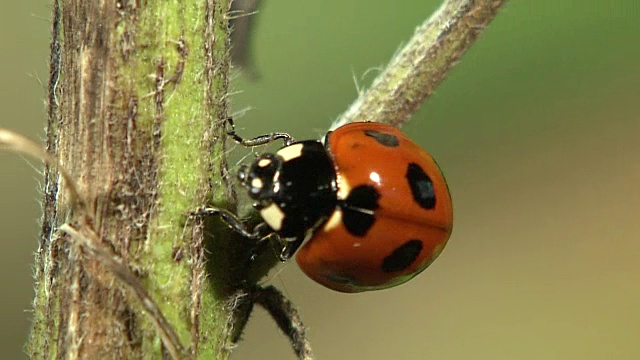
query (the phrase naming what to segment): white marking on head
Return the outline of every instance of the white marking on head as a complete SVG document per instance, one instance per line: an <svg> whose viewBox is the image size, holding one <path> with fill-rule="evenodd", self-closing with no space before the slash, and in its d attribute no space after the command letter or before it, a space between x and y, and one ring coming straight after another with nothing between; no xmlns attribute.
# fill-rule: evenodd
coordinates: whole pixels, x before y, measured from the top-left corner
<svg viewBox="0 0 640 360"><path fill-rule="evenodd" d="M251 186L254 188L262 189L264 185L263 181L259 178L254 178L251 182Z"/></svg>
<svg viewBox="0 0 640 360"><path fill-rule="evenodd" d="M337 194L337 198L340 200L346 200L351 190L351 187L346 178L338 174L337 179L337 185L338 189Z"/></svg>
<svg viewBox="0 0 640 360"><path fill-rule="evenodd" d="M325 224L322 230L327 232L332 230L338 226L342 223L342 212L340 209L336 209L329 218Z"/></svg>
<svg viewBox="0 0 640 360"><path fill-rule="evenodd" d="M302 143L298 143L288 146L287 146L277 151L276 154L282 157L285 162L296 158L300 157L302 153L303 144Z"/></svg>
<svg viewBox="0 0 640 360"><path fill-rule="evenodd" d="M272 160L267 158L263 158L258 161L257 166L263 168L269 166L272 162Z"/></svg>
<svg viewBox="0 0 640 360"><path fill-rule="evenodd" d="M279 207L274 203L273 203L268 206L260 210L260 215L264 220L273 230L278 231L282 228L282 224L285 217L285 215Z"/></svg>

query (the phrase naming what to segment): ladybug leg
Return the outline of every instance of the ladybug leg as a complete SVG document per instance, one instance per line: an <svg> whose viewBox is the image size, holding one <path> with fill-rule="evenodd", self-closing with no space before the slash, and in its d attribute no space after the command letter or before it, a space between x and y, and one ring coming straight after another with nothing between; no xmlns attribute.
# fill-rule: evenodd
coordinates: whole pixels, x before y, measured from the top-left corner
<svg viewBox="0 0 640 360"><path fill-rule="evenodd" d="M277 140L281 139L284 141L284 145L288 146L296 142L288 133L273 132L273 133L261 135L251 139L245 139L241 137L237 134L235 130L235 126L232 118L227 118L226 121L230 128L226 133L229 136L233 138L233 140L245 147L251 147L268 144Z"/></svg>
<svg viewBox="0 0 640 360"><path fill-rule="evenodd" d="M256 288L251 292L251 296L255 302L266 310L275 321L278 326L289 339L294 351L299 359L314 359L314 355L307 334L307 330L295 305L273 286L262 287Z"/></svg>
<svg viewBox="0 0 640 360"><path fill-rule="evenodd" d="M250 252L249 263L254 261L260 256L265 253L274 251L273 246L275 241L280 244L285 243L285 247L278 256L280 260L284 261L290 257L290 255L282 255L287 251L289 242L281 240L279 236L264 222L258 224L250 231L243 222L234 214L228 210L220 208L201 208L189 214L192 216L218 216L233 230L246 239L254 240L255 244ZM293 254L300 244L298 244L289 254Z"/></svg>
<svg viewBox="0 0 640 360"><path fill-rule="evenodd" d="M291 258L293 255L303 243L306 237L304 236L297 236L299 237L284 239L283 242L283 247L279 257L282 262L284 262Z"/></svg>
<svg viewBox="0 0 640 360"><path fill-rule="evenodd" d="M231 228L244 237L255 240L260 240L266 236L268 236L271 231L265 223L258 224L253 230L249 230L243 222L235 214L228 210L220 208L200 208L190 214L192 216L218 216Z"/></svg>
<svg viewBox="0 0 640 360"><path fill-rule="evenodd" d="M265 223L262 223L257 225L254 229L255 232L259 232L263 230L262 227L266 227L269 231L264 231L261 233L265 235L258 237L257 241L251 250L250 255L249 261L252 262L256 261L257 259L265 254L270 257L274 256L280 248L279 244L283 242L278 235L272 231ZM278 260L280 257L278 254Z"/></svg>
<svg viewBox="0 0 640 360"><path fill-rule="evenodd" d="M240 341L242 334L252 312L255 304L257 304L266 310L289 340L293 349L296 354L298 359L314 359L313 353L310 342L307 336L307 328L302 321L301 317L297 308L294 303L290 300L281 292L273 286L268 286L264 287L254 286L241 293L236 298L236 306L235 311L239 316L234 324L231 337L233 343Z"/></svg>

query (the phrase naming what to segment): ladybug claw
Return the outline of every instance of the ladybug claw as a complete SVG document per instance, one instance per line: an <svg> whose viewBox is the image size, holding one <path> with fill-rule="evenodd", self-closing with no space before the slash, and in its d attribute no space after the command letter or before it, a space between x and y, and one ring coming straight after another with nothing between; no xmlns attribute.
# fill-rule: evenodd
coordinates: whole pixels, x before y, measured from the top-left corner
<svg viewBox="0 0 640 360"><path fill-rule="evenodd" d="M288 251L287 252L287 248L284 248L279 255L279 259L281 262L285 262L289 260L290 259L292 254Z"/></svg>
<svg viewBox="0 0 640 360"><path fill-rule="evenodd" d="M285 262L289 260L302 244L306 236L299 236L297 237L283 240L283 247L281 252L279 256L280 261Z"/></svg>

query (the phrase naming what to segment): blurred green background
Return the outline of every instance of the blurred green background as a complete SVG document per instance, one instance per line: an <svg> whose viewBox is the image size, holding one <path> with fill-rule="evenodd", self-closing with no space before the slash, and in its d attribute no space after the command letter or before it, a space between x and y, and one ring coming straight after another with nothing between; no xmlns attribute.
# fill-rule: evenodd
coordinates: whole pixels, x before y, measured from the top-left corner
<svg viewBox="0 0 640 360"><path fill-rule="evenodd" d="M453 235L443 255L425 273L399 288L348 296L326 290L303 276L292 261L269 278L301 308L317 357L324 359L640 359L640 259L640 3L633 0L511 1L433 96L403 129L435 156L448 179L454 202L456 221ZM276 130L287 130L299 138L318 137L356 96L355 77L360 85L367 84L418 24L438 6L439 1L330 0L310 2L284 0L264 2L256 23L253 53L260 80L250 81L238 73L232 85L238 93L232 97L240 133L250 135ZM22 346L27 335L32 295L32 268L40 213L39 204L40 164L31 164L16 156L0 153L0 217L2 221L0 341L3 359L23 359ZM50 2L39 0L6 4L0 14L0 124L37 139L43 136ZM244 338L233 359L295 359L285 339L261 309L250 322Z"/></svg>

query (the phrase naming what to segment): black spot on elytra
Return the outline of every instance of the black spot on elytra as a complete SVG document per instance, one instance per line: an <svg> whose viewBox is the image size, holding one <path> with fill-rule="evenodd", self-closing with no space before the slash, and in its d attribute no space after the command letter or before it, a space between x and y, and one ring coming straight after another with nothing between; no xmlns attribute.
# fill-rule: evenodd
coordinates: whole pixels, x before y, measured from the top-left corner
<svg viewBox="0 0 640 360"><path fill-rule="evenodd" d="M435 207L436 199L433 184L430 178L418 164L414 163L410 163L407 170L406 177L409 183L414 200L424 209L432 209Z"/></svg>
<svg viewBox="0 0 640 360"><path fill-rule="evenodd" d="M368 231L372 227L375 220L373 213L367 213L347 208L343 209L343 222L348 232L353 235L361 237L365 236Z"/></svg>
<svg viewBox="0 0 640 360"><path fill-rule="evenodd" d="M345 205L349 207L362 209L373 210L377 209L379 207L378 202L380 195L374 186L368 185L361 185L352 189L345 201Z"/></svg>
<svg viewBox="0 0 640 360"><path fill-rule="evenodd" d="M373 130L364 130L365 135L372 137L379 143L384 146L391 147L395 147L399 145L399 139L394 135Z"/></svg>
<svg viewBox="0 0 640 360"><path fill-rule="evenodd" d="M423 248L423 243L419 240L414 239L408 241L394 250L391 254L384 258L381 268L383 272L389 273L394 272L401 271L409 267L417 258L420 254Z"/></svg>
<svg viewBox="0 0 640 360"><path fill-rule="evenodd" d="M374 224L375 220L374 210L379 207L378 202L380 195L374 187L369 185L362 185L353 189L349 194L347 198L341 205L343 213L342 219L345 226L349 233L356 236L364 236Z"/></svg>

